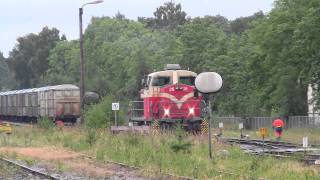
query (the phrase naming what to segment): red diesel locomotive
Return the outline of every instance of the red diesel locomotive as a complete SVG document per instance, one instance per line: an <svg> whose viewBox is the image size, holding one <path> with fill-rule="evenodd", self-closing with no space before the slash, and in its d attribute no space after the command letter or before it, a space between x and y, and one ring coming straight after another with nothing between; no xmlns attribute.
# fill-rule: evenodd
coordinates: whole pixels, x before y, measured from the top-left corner
<svg viewBox="0 0 320 180"><path fill-rule="evenodd" d="M143 89L141 89L140 94L142 101L136 101L131 103L131 111L130 121L134 122L139 125L144 125L142 124L151 125L154 121L163 129L167 129L180 123L186 130L200 130L203 117L202 116L202 111L203 103L201 94L196 89L194 83L197 74L187 70L182 70L178 64L168 64L164 71L154 72L146 76L142 81Z"/></svg>

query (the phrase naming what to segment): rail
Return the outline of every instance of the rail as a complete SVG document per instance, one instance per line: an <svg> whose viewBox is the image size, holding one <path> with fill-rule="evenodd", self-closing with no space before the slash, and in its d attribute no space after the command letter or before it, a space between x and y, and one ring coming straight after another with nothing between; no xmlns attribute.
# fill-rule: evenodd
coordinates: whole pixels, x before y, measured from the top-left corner
<svg viewBox="0 0 320 180"><path fill-rule="evenodd" d="M303 148L301 144L297 144L288 142L270 141L266 140L265 141L261 140L249 140L245 139L229 138L222 138L220 139L222 142L234 144L239 144L242 150L249 154L258 155L262 155L279 157L284 158L297 157L293 155L301 154L301 158L297 158L300 160L307 163L308 164L320 164L320 149L316 148L313 146L311 146L307 148Z"/></svg>
<svg viewBox="0 0 320 180"><path fill-rule="evenodd" d="M53 180L58 180L59 178L53 176L43 172L30 168L26 166L13 161L5 158L0 158L0 160L13 165L16 166L20 167L21 168L34 175L41 176L41 177Z"/></svg>

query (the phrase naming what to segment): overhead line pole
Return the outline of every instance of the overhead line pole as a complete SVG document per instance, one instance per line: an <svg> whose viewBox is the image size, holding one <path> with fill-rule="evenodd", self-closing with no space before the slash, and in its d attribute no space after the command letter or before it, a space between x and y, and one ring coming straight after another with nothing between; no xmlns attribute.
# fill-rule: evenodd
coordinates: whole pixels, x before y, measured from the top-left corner
<svg viewBox="0 0 320 180"><path fill-rule="evenodd" d="M80 37L79 41L80 45L80 103L81 109L80 118L80 122L83 123L84 121L84 115L83 117L84 109L84 75L84 61L83 38L82 21L83 9L83 5L80 9L79 7L79 29Z"/></svg>
<svg viewBox="0 0 320 180"><path fill-rule="evenodd" d="M92 4L96 4L101 3L104 1L102 0L96 0L98 1L94 1L83 4L79 10L79 34L80 52L80 110L80 122L83 123L84 121L84 115L83 117L84 109L84 102L85 86L85 82L84 77L85 71L84 67L85 61L84 57L83 38L83 29L82 22L83 8L85 5Z"/></svg>

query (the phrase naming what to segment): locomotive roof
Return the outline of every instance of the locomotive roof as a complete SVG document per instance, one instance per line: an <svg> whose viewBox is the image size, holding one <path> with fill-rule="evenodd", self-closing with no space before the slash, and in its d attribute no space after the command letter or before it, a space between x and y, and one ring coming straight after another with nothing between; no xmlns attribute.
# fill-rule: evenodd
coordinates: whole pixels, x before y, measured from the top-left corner
<svg viewBox="0 0 320 180"><path fill-rule="evenodd" d="M198 75L194 72L186 70L166 70L164 71L160 71L154 72L148 75L149 76L153 76L164 75L168 75L175 71L179 73L179 75L186 75L184 76L188 75L192 75L194 76Z"/></svg>
<svg viewBox="0 0 320 180"><path fill-rule="evenodd" d="M80 89L76 86L71 84L61 84L63 85L49 86L37 88L25 89L19 90L15 90L3 92L0 92L0 95L10 95L15 94L28 93L44 91L51 90L76 90Z"/></svg>

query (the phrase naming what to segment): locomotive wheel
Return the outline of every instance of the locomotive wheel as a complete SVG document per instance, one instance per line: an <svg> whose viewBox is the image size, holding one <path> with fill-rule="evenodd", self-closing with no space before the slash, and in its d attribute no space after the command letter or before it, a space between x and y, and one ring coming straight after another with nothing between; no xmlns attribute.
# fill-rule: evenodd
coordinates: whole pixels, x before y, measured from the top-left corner
<svg viewBox="0 0 320 180"><path fill-rule="evenodd" d="M173 129L173 124L171 123L162 122L164 123L160 123L160 129L164 131L169 131Z"/></svg>
<svg viewBox="0 0 320 180"><path fill-rule="evenodd" d="M201 133L201 122L194 122L192 128L193 131L197 134Z"/></svg>

